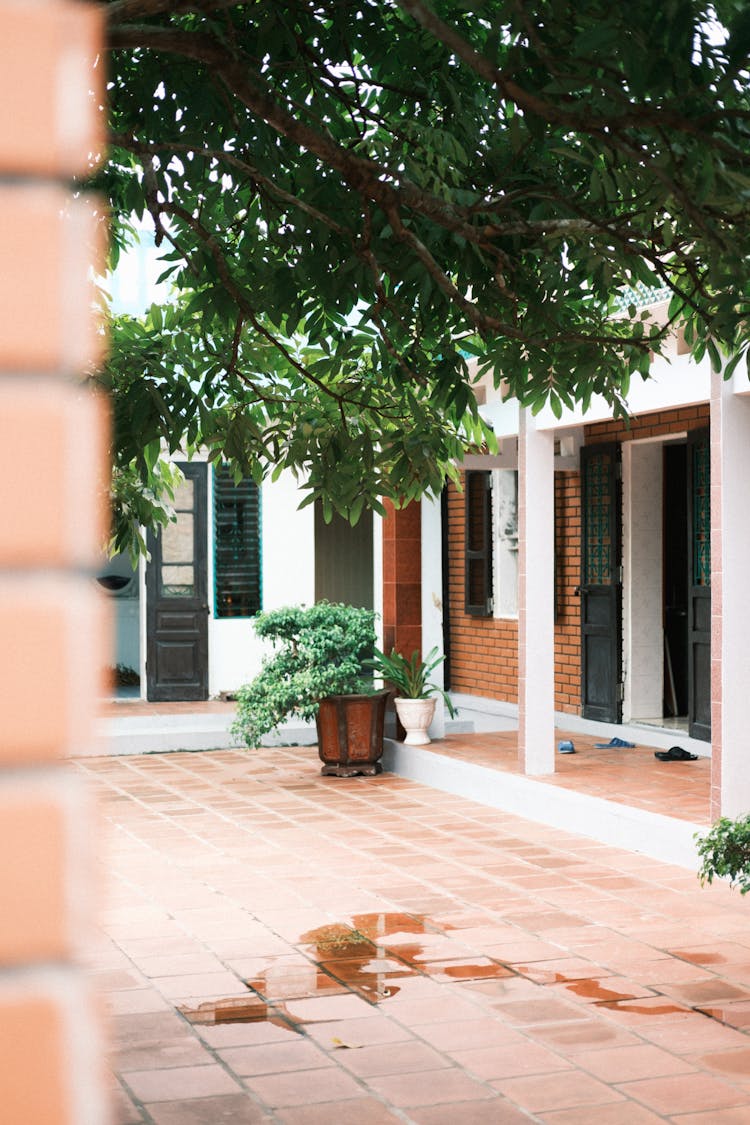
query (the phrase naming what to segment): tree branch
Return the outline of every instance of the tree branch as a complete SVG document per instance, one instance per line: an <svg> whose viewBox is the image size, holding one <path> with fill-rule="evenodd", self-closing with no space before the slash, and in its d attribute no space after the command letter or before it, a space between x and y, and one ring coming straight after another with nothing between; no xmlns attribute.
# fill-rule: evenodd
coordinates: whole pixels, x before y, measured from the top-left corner
<svg viewBox="0 0 750 1125"><path fill-rule="evenodd" d="M384 210L395 204L412 208L444 228L476 244L482 243L482 235L462 217L458 209L421 190L408 180L398 180L394 172L372 160L358 156L340 145L326 132L315 129L300 120L277 102L268 88L251 79L246 62L231 58L220 43L206 35L147 25L125 27L113 27L109 33L109 49L144 48L173 53L211 66L241 102L282 136L317 157L326 165L339 173L344 181L360 195L380 205Z"/></svg>

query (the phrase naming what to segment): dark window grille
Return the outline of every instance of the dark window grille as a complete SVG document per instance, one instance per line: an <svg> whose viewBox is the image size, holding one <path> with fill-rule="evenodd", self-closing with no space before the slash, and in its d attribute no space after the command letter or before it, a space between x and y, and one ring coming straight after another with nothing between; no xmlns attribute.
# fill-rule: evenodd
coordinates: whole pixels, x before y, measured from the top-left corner
<svg viewBox="0 0 750 1125"><path fill-rule="evenodd" d="M475 616L490 616L492 612L492 518L490 471L467 471L465 482L465 613Z"/></svg>
<svg viewBox="0 0 750 1125"><path fill-rule="evenodd" d="M584 494L583 501L585 530L583 583L590 585L605 586L614 583L614 570L613 543L611 539L612 518L614 459L610 450L592 453L589 457L583 486Z"/></svg>
<svg viewBox="0 0 750 1125"><path fill-rule="evenodd" d="M217 618L250 617L260 612L262 591L261 556L261 500L259 487L251 480L243 480L235 484L228 467L214 468L214 613Z"/></svg>
<svg viewBox="0 0 750 1125"><path fill-rule="evenodd" d="M692 445L693 467L693 585L710 587L711 577L710 497L710 443L707 435L694 441Z"/></svg>

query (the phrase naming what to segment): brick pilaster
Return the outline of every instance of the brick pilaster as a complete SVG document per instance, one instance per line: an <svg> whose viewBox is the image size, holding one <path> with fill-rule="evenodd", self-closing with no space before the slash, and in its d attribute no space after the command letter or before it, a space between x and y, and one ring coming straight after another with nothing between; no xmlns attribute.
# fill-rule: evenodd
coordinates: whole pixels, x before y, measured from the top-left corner
<svg viewBox="0 0 750 1125"><path fill-rule="evenodd" d="M61 760L92 740L94 708L100 693L105 631L102 602L91 576L104 535L104 460L106 428L103 408L80 387L81 371L96 358L101 344L93 321L90 276L103 221L92 201L71 191L70 177L86 173L104 144L100 120L104 84L94 66L104 30L99 8L72 0L0 0L0 412L0 688L3 720L0 735L0 1115L4 1125L105 1125L109 1119L104 1093L97 1005L81 961L83 948L90 945L94 919L89 865L94 822L87 791Z"/></svg>
<svg viewBox="0 0 750 1125"><path fill-rule="evenodd" d="M416 649L421 651L422 639L421 598L421 507L419 501L414 501L402 509L396 509L391 502L386 501L387 514L383 526L383 650L389 653L393 647L408 657Z"/></svg>

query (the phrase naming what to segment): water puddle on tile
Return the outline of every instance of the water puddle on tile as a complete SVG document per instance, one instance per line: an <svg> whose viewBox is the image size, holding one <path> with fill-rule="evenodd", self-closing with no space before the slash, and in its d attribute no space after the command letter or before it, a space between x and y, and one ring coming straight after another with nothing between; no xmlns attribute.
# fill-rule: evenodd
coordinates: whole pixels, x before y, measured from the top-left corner
<svg viewBox="0 0 750 1125"><path fill-rule="evenodd" d="M670 1015L690 1015L691 1009L670 1002L653 1004L636 1003L628 1001L608 1001L602 1003L601 1007L617 1012L631 1013L651 1017Z"/></svg>
<svg viewBox="0 0 750 1125"><path fill-rule="evenodd" d="M185 1006L178 1006L178 1010L192 1025L209 1026L243 1023L269 1023L290 1031L298 1031L293 1018L284 1014L279 1010L253 996L243 996L235 998L226 998L202 1003L195 1008L189 1008Z"/></svg>
<svg viewBox="0 0 750 1125"><path fill-rule="evenodd" d="M306 964L291 966L287 965L271 966L256 977L246 979L245 982L252 991L268 1002L305 999L340 994L346 991L343 985L316 964L310 962Z"/></svg>
<svg viewBox="0 0 750 1125"><path fill-rule="evenodd" d="M698 1013L736 1030L746 1031L750 1025L750 1007L746 1004L735 1005L729 1004L725 1006L705 1007L697 1007L693 1009Z"/></svg>
<svg viewBox="0 0 750 1125"><path fill-rule="evenodd" d="M307 960L290 964L288 958L271 961L265 969L245 982L251 991L247 996L205 1002L194 1008L180 1007L179 1011L192 1023L202 1025L267 1022L295 1031L299 1022L286 1011L286 1004L295 1001L317 999L354 993L374 1005L391 998L402 990L404 980L428 977L443 982L465 982L489 980L516 974L505 965L479 955L474 958L462 956L464 946L451 951L445 931L454 927L433 924L426 916L384 912L352 915L350 923L328 924L301 934L296 945Z"/></svg>
<svg viewBox="0 0 750 1125"><path fill-rule="evenodd" d="M720 954L707 951L698 951L668 950L670 956L676 957L696 965L707 965L724 963L727 959Z"/></svg>
<svg viewBox="0 0 750 1125"><path fill-rule="evenodd" d="M467 958L457 949L452 957L445 931L454 927L438 926L423 915L385 913L353 914L350 924L339 924L321 927L301 935L300 944L324 971L370 1002L376 1003L394 996L401 990L398 981L422 976L445 981L477 981L513 975L507 967L485 957ZM412 940L420 936L424 938L423 942Z"/></svg>
<svg viewBox="0 0 750 1125"><path fill-rule="evenodd" d="M625 993L619 993L604 987L599 979L593 978L584 978L573 980L567 980L563 979L565 989L584 999L588 999L595 1003L607 1003L613 1005L636 999L636 995Z"/></svg>

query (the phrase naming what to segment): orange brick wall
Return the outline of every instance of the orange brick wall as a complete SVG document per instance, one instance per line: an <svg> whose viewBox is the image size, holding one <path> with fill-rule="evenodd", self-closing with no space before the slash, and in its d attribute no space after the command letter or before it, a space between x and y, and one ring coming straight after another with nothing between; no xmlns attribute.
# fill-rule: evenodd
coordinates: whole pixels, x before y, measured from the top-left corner
<svg viewBox="0 0 750 1125"><path fill-rule="evenodd" d="M464 613L464 492L450 484L448 506L449 536L449 602L451 690L514 703L518 701L518 628L516 620L475 617ZM555 541L558 619L555 632L556 687L555 706L560 711L575 711L580 703L580 666L579 605L573 592L577 584L580 566L580 490L578 473L557 473L555 480Z"/></svg>
<svg viewBox="0 0 750 1125"><path fill-rule="evenodd" d="M580 635L580 599L575 592L580 580L581 546L581 496L580 473L572 471L555 473L555 578L556 584L555 663L555 709L565 713L577 713L580 709L581 652Z"/></svg>
<svg viewBox="0 0 750 1125"><path fill-rule="evenodd" d="M516 703L518 696L517 621L471 616L464 612L465 493L451 483L448 488L449 598L450 643L450 687L454 691L494 698Z"/></svg>
<svg viewBox="0 0 750 1125"><path fill-rule="evenodd" d="M451 484L448 505L449 535L449 599L451 688L455 691L516 703L518 698L517 622L473 617L464 613L464 493ZM577 471L555 472L555 555L556 587L555 662L555 708L562 713L578 713L580 709L580 600L575 591L580 581L581 498L580 475ZM679 433L709 425L709 407L708 403L629 419L629 424L620 419L585 426L585 443L622 442Z"/></svg>
<svg viewBox="0 0 750 1125"><path fill-rule="evenodd" d="M631 418L627 424L622 418L598 423L585 427L585 441L587 445L602 442L624 442L679 433L707 426L710 419L710 410L708 402L692 406L645 415L640 418Z"/></svg>
<svg viewBox="0 0 750 1125"><path fill-rule="evenodd" d="M95 819L84 783L62 762L93 739L94 712L101 692L105 629L101 597L90 576L105 537L105 413L82 389L79 380L84 367L96 360L101 344L93 319L89 277L102 224L101 213L87 196L73 197L69 177L89 172L91 155L104 147L98 112L104 92L93 65L102 41L103 23L98 7L73 0L0 0L0 474L0 956L0 1119L4 1125L105 1125L110 1119L105 1095L98 1004L82 960L94 934L92 871Z"/></svg>

